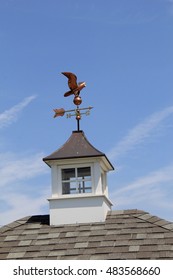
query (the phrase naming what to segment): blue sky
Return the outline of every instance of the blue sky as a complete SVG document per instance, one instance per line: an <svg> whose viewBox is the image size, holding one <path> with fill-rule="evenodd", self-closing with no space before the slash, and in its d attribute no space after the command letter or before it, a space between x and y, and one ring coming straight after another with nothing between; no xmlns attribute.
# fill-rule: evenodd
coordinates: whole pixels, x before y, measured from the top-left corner
<svg viewBox="0 0 173 280"><path fill-rule="evenodd" d="M82 106L94 106L89 117L82 117L81 127L92 144L107 155L115 167L115 172L109 173L109 196L114 205L113 209L141 209L168 220L173 221L173 89L173 0L90 0L86 1L82 0L29 0L0 0L0 144L0 187L1 191L0 202L0 226L27 215L47 213L49 209L47 199L50 195L50 170L47 165L42 162L42 158L48 155L62 145L76 128L75 119L58 118L53 120L53 108L62 108L69 109L73 108L72 97L64 98L63 93L68 90L66 78L60 74L63 70L75 73L80 81L86 81L87 87L80 92L83 100Z"/></svg>

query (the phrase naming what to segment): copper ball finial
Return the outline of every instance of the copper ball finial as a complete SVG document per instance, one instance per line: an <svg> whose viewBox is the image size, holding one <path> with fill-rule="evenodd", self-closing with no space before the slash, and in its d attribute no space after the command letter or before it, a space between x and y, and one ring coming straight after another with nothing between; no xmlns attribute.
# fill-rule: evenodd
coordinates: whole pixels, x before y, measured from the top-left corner
<svg viewBox="0 0 173 280"><path fill-rule="evenodd" d="M78 120L78 122L81 118L81 114L79 109L77 109L76 112L76 120Z"/></svg>
<svg viewBox="0 0 173 280"><path fill-rule="evenodd" d="M77 115L76 118L76 120L80 120L81 119L81 115Z"/></svg>
<svg viewBox="0 0 173 280"><path fill-rule="evenodd" d="M79 106L82 102L82 100L80 96L78 95L74 97L73 103L77 106Z"/></svg>

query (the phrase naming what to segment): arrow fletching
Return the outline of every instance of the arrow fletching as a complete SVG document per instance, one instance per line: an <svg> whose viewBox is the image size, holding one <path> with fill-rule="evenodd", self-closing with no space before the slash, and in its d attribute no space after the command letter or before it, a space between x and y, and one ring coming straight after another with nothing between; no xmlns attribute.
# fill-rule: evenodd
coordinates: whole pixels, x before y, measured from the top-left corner
<svg viewBox="0 0 173 280"><path fill-rule="evenodd" d="M61 116L64 116L65 112L66 111L62 108L58 109L54 109L55 115L54 113L54 118Z"/></svg>

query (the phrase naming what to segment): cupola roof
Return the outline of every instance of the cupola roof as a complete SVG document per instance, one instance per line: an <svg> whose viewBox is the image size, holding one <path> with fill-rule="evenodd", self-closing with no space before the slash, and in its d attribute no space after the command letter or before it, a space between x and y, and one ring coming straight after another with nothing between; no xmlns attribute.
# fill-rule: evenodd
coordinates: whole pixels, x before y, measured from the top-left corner
<svg viewBox="0 0 173 280"><path fill-rule="evenodd" d="M104 153L103 153L94 147L87 139L83 131L79 130L81 131L73 131L70 137L64 144L64 145L52 153L48 156L42 159L46 162L48 161L64 159L80 158L93 157L104 157L112 170L114 168Z"/></svg>

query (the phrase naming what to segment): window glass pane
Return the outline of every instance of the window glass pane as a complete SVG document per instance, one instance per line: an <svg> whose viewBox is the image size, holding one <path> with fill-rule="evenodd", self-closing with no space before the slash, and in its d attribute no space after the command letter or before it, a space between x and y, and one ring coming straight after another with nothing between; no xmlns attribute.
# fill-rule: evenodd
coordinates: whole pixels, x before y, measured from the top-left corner
<svg viewBox="0 0 173 280"><path fill-rule="evenodd" d="M75 169L74 168L71 168L67 169L63 169L62 172L62 180L68 180L75 179Z"/></svg>
<svg viewBox="0 0 173 280"><path fill-rule="evenodd" d="M85 188L85 193L91 193L92 189L91 191L91 188Z"/></svg>
<svg viewBox="0 0 173 280"><path fill-rule="evenodd" d="M62 194L74 194L78 192L76 189L76 182L63 182L62 185Z"/></svg>
<svg viewBox="0 0 173 280"><path fill-rule="evenodd" d="M62 183L62 194L69 194L70 192L70 183L68 182L64 182L66 183Z"/></svg>
<svg viewBox="0 0 173 280"><path fill-rule="evenodd" d="M91 185L91 181L85 182L87 181L81 181L80 183L79 181L78 188L78 193L90 193L92 190Z"/></svg>
<svg viewBox="0 0 173 280"><path fill-rule="evenodd" d="M78 193L76 189L76 186L75 188L71 188L70 190L70 194L77 194Z"/></svg>
<svg viewBox="0 0 173 280"><path fill-rule="evenodd" d="M77 171L78 180L79 178L82 179L88 179L86 178L90 179L91 173L90 167L81 167L83 168L78 168Z"/></svg>
<svg viewBox="0 0 173 280"><path fill-rule="evenodd" d="M91 188L91 181L85 181L85 188Z"/></svg>

